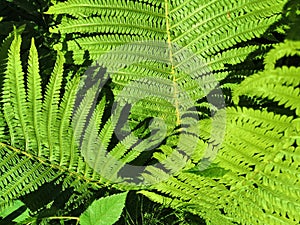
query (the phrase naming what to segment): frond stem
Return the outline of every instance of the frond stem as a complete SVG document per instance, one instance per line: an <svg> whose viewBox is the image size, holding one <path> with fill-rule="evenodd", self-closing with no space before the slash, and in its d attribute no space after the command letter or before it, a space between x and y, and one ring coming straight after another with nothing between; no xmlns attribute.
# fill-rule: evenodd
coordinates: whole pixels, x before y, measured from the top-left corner
<svg viewBox="0 0 300 225"><path fill-rule="evenodd" d="M177 85L176 81L177 81L175 73L175 68L173 58L172 44L170 30L169 13L169 9L168 0L165 0L165 11L166 25L167 41L169 50L169 54L171 66L171 72L173 85L174 91L174 97L176 113L176 124L177 126L181 124L180 114L179 107L178 97L177 96L178 92Z"/></svg>

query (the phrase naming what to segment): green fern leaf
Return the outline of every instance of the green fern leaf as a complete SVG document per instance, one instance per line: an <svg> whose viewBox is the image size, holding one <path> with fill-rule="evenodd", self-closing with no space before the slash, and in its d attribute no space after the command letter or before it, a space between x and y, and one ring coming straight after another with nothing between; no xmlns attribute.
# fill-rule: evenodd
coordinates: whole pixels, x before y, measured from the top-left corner
<svg viewBox="0 0 300 225"><path fill-rule="evenodd" d="M39 70L38 53L34 43L34 39L32 39L31 46L28 63L28 73L27 82L28 86L27 99L29 104L28 105L28 112L33 112L29 116L28 120L30 124L31 129L33 132L32 136L35 137L35 141L34 139L31 140L36 142L33 145L33 147L38 149L38 155L40 156L41 155L40 150L41 152L41 129L39 124L42 118L41 112L42 110L42 102L41 95L42 97L41 83L41 79L39 74Z"/></svg>
<svg viewBox="0 0 300 225"><path fill-rule="evenodd" d="M5 81L3 87L3 92L4 94L2 98L3 106L4 113L6 117L11 118L10 121L11 125L15 127L15 129L11 131L11 137L14 136L23 137L19 139L21 140L16 140L17 144L25 144L25 149L29 148L29 139L28 134L29 130L28 123L28 110L26 100L26 96L24 82L24 74L22 69L20 55L21 38L15 31L14 36L9 52L7 67L5 75Z"/></svg>
<svg viewBox="0 0 300 225"><path fill-rule="evenodd" d="M238 96L244 94L252 97L256 96L270 99L271 100L278 101L278 105L283 105L292 109L295 109L297 115L300 115L299 97L300 91L297 87L300 83L299 75L300 73L300 69L295 67L284 67L271 70L267 70L252 76L245 80L239 87L234 90L234 99L237 103L238 99L237 95Z"/></svg>
<svg viewBox="0 0 300 225"><path fill-rule="evenodd" d="M47 84L45 99L43 103L43 119L42 128L47 138L47 152L44 152L43 155L50 157L51 160L57 158L55 154L56 151L54 149L57 142L56 138L52 137L55 131L56 133L57 127L56 127L59 109L58 108L60 97L60 91L62 79L63 71L63 64L65 60L62 54L58 52L56 63L48 85Z"/></svg>

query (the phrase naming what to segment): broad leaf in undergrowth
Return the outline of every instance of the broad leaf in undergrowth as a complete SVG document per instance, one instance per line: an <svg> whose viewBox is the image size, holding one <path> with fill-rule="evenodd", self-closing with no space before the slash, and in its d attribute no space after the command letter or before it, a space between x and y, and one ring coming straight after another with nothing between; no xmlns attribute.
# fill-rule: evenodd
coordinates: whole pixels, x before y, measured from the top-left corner
<svg viewBox="0 0 300 225"><path fill-rule="evenodd" d="M80 217L80 224L83 225L111 225L118 221L120 217L125 204L127 193L128 192L124 192L124 193L117 194L101 198L98 200L94 201L91 205Z"/></svg>

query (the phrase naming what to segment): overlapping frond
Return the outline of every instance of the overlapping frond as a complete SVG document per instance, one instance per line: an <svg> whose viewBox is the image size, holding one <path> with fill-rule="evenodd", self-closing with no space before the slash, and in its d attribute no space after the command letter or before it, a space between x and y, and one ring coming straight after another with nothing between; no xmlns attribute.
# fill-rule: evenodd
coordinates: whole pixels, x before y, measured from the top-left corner
<svg viewBox="0 0 300 225"><path fill-rule="evenodd" d="M232 72L236 74L245 72L243 67L235 70L226 68L228 64L234 65L239 63L251 53L257 50L256 59L261 58L266 48L272 45L259 45L254 42L247 46L247 42L259 37L275 22L279 20L285 0L239 1L224 0L220 1L203 1L199 0L183 1L94 1L71 0L64 2L58 3L50 7L47 13L64 16L61 22L51 29L54 33L69 34L68 38L63 38L66 45L60 44L60 49L67 45L67 50L73 52L74 63L82 63L87 52L90 60L101 62L111 76L116 87L114 89L115 93L133 81L145 76L173 81L173 99L179 104L178 96L182 93L186 93L190 101L196 101L204 97L218 86L218 81L222 80ZM162 110L166 107L161 107L158 101L155 110ZM221 87L230 88L234 85L225 84ZM149 102L143 105L153 106L149 98ZM132 89L129 95L135 95ZM166 111L158 113L166 115ZM122 8L117 6L122 3Z"/></svg>
<svg viewBox="0 0 300 225"><path fill-rule="evenodd" d="M51 182L62 175L66 177L64 181L64 189L68 187L85 190L91 186L97 188L105 183L115 183L123 180L118 173L124 165L137 158L150 142L146 140L138 144L139 140L134 134L128 135L108 152L114 132L120 120L121 110L120 106L106 122L102 117L106 107L106 101L105 96L97 103L100 80L92 85L90 89L82 85L80 76L76 75L63 81L64 63L64 57L62 53L58 53L57 59L46 89L42 91L38 57L38 52L32 39L29 55L28 66L26 77L23 71L20 58L21 35L15 31L9 54L3 87L2 101L3 105L0 120L1 127L0 132L2 161L1 168L6 168L1 172L0 189L2 199L1 206L12 200L36 190L42 183ZM89 192L81 198L88 198ZM75 204L71 198L68 204ZM10 138L5 137L8 131ZM95 111L90 110L95 106ZM100 72L96 69L95 73Z"/></svg>
<svg viewBox="0 0 300 225"><path fill-rule="evenodd" d="M198 165L177 174L166 182L154 185L155 191L140 191L154 201L175 207L182 207L205 218L208 223L219 224L218 218L222 218L222 224L237 222L243 224L298 224L300 220L298 212L300 208L299 161L299 115L297 109L299 103L299 67L284 67L270 68L246 78L242 84L235 89L234 96L237 102L239 96L248 95L254 97L269 97L276 93L276 97L268 98L276 102L280 98L284 98L281 108L295 109L295 115L284 115L284 110L279 114L268 110L236 107L226 107L226 121L219 119L218 114L224 110L219 111L214 118L200 121L200 135L204 140L208 140L207 144L200 144L201 148L211 146L211 152L218 147L216 157L211 165L203 168L205 161L200 161ZM213 127L227 127L223 140L219 141L220 135L211 132ZM283 51L288 54L289 50L279 46L270 52L274 53ZM285 95L281 95L277 92L286 86L296 91L281 91ZM290 43L289 46L294 47L296 43ZM213 145L218 142L219 147Z"/></svg>

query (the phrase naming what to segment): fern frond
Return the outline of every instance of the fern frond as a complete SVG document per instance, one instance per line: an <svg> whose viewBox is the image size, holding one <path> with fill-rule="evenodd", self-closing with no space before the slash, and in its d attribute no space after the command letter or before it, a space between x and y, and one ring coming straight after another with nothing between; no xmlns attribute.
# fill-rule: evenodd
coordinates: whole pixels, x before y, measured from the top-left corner
<svg viewBox="0 0 300 225"><path fill-rule="evenodd" d="M9 49L14 38L14 33L12 32L5 38L1 44L0 49L0 72L2 76L3 77L4 77L4 73L7 65L7 61ZM4 78L1 78L1 83L3 79Z"/></svg>
<svg viewBox="0 0 300 225"><path fill-rule="evenodd" d="M86 161L88 161L89 157L92 157L86 153L90 152L94 152L97 148L98 142L94 140L97 140L102 122L101 120L104 112L106 101L104 97L100 102L95 109L87 127L85 131L81 146L82 152L81 152ZM98 179L96 177L100 176L99 175L96 171L91 169L91 167L86 167L85 170L84 174L87 175L88 173L92 173L91 177L94 179Z"/></svg>
<svg viewBox="0 0 300 225"><path fill-rule="evenodd" d="M70 134L70 127L72 114L74 107L76 99L76 96L78 92L78 87L80 82L80 78L81 77L77 76L67 82L64 95L61 101L60 107L58 115L59 115L58 126L59 130L58 134L59 140L58 142L59 146L59 150L60 152L58 157L60 160L60 165L63 166L67 165L68 163L67 157L69 153L65 150L67 149L71 150L71 143L72 145Z"/></svg>
<svg viewBox="0 0 300 225"><path fill-rule="evenodd" d="M165 28L158 23L157 26L153 26L149 21L142 20L138 20L126 21L125 19L116 17L110 18L112 17L102 17L98 17L84 18L75 20L73 19L67 19L61 24L57 28L53 28L51 31L54 33L58 33L58 32L63 34L68 33L80 32L81 33L118 33L128 35L140 35L148 37L163 36L165 33ZM124 26L120 26L121 23Z"/></svg>
<svg viewBox="0 0 300 225"><path fill-rule="evenodd" d="M3 92L4 94L2 98L4 114L4 116L11 118L10 121L11 125L16 129L9 131L15 134L10 135L12 136L17 136L20 138L17 142L22 145L24 141L26 150L29 146L29 139L28 134L29 130L28 123L28 107L26 101L26 96L24 82L24 74L22 69L20 56L21 36L17 35L15 30L14 39L9 50L8 60L7 67L5 75L5 81L3 87Z"/></svg>
<svg viewBox="0 0 300 225"><path fill-rule="evenodd" d="M88 181L93 180L93 186L98 188L97 180L91 178L88 173L85 177L82 170L86 164L78 164L84 161L78 150L70 147L75 144L72 142L73 128L71 125L71 118L78 89L79 77L77 76L67 81L66 88L62 98L60 95L64 60L62 54L59 55L44 96L42 95L41 84L41 79L38 66L38 56L34 41L32 41L29 55L27 79L24 78L20 58L21 35L16 32L11 46L8 60L8 64L4 81L2 98L3 104L0 121L1 155L0 168L1 166L0 188L1 198L0 203L1 207L11 201L34 191L44 183L53 181L64 173L71 177L69 185L77 179ZM10 134L10 139L3 138L7 130ZM72 153L68 152L70 148L74 151ZM26 128L27 134L23 133ZM24 140L28 139L27 145ZM73 160L71 156L73 153Z"/></svg>
<svg viewBox="0 0 300 225"><path fill-rule="evenodd" d="M28 112L32 112L28 116L28 120L33 134L30 134L36 138L31 140L34 142L33 146L38 149L38 154L40 157L41 145L41 128L39 123L42 119L42 113L41 115L42 107L42 102L41 95L42 97L41 83L41 79L39 74L39 70L38 53L34 43L34 38L31 42L31 47L29 55L28 66L27 86L28 86L27 90L28 90L27 94L28 108Z"/></svg>
<svg viewBox="0 0 300 225"><path fill-rule="evenodd" d="M221 168L226 168L227 172L216 176L210 171L207 176L202 170L197 175L192 172L180 172L176 177L171 177L165 182L154 185L156 192L140 191L154 201L177 208L185 206L187 210L199 215L208 221L221 218L228 223L235 221L244 224L262 224L266 221L270 224L297 224L299 220L298 212L300 204L299 200L299 184L298 180L299 172L297 159L300 153L298 147L292 146L296 137L292 131L296 127L291 127L292 118L282 117L270 113L244 109L236 110L232 108L228 109L225 138L214 162ZM164 172L160 171L157 175L163 176ZM283 131L290 134L283 135ZM258 217L254 215L262 215Z"/></svg>
<svg viewBox="0 0 300 225"><path fill-rule="evenodd" d="M56 152L54 149L57 144L58 140L53 136L57 129L57 121L59 109L58 107L60 102L60 93L63 71L63 65L65 60L62 54L58 52L56 63L48 85L47 85L45 97L43 104L43 109L42 131L46 136L46 140L47 152L43 152L43 155L49 156L51 160L57 158L57 156L53 154Z"/></svg>
<svg viewBox="0 0 300 225"><path fill-rule="evenodd" d="M198 168L199 172L194 175L193 168L182 171L167 180L154 186L156 192L142 191L146 196L155 201L164 204L168 203L173 207L187 206L187 210L199 215L204 218L208 216L207 220L221 218L229 223L233 221L243 224L299 224L299 217L298 213L300 205L299 198L299 164L297 160L299 156L299 114L298 110L299 100L299 68L282 66L274 69L268 69L248 77L234 89L233 98L237 102L240 95L247 95L255 97L267 97L271 100L285 103L281 108L290 107L297 110L295 115L287 116L283 113L277 114L268 110L256 110L249 108L232 107L226 109L226 121L219 118L218 114L225 110L220 110L213 118L200 121L200 136L209 143L216 143L220 145L214 161L210 161L228 172L216 176L210 171L206 173ZM156 175L166 176L165 171L149 170L153 177L147 175L147 179L154 179ZM212 132L214 127L226 127L224 138L217 133ZM158 159L163 159L164 155L158 155ZM213 201L213 205L206 201ZM215 149L210 149L211 154ZM196 167L201 167L201 162ZM200 198L205 195L205 199ZM213 211L214 215L209 214Z"/></svg>
<svg viewBox="0 0 300 225"><path fill-rule="evenodd" d="M162 16L161 9L157 7L152 6L142 2L127 2L123 6L122 1L107 1L99 0L88 2L81 0L70 0L72 1L58 3L55 7L50 8L47 12L49 14L69 14L75 17L85 17L99 15L103 14L108 16L129 17L137 16L144 17L151 17L149 15L155 16L158 21ZM154 4L159 7L162 3L156 2Z"/></svg>
<svg viewBox="0 0 300 225"><path fill-rule="evenodd" d="M2 144L11 151L20 154L27 161L37 162L46 168L55 169L59 171L59 175L65 173L71 179L66 179L66 185L71 185L75 182L74 179L82 179L96 187L106 182L110 183L122 181L118 173L126 163L131 161L137 157L145 148L149 142L145 141L134 149L139 151L128 151L132 147L123 142L125 148L123 148L124 155L119 151L106 152L111 141L113 133L116 127L121 113L120 109L117 110L112 118L108 119L101 130L99 131L101 118L105 107L105 99L102 100L99 106L96 106L97 97L100 81L96 82L91 90L89 88L82 98L79 86L79 76L67 79L64 92L62 92L63 70L64 58L62 53L58 53L57 60L52 73L44 95L42 97L41 82L38 65L38 54L33 40L30 51L27 81L26 86L24 83L24 72L18 78L23 80L22 85L18 85L18 81L6 79L3 86L10 92L4 92L4 114L2 120L5 120L12 137L8 145ZM36 167L30 167L26 164L29 171L20 182L12 186L11 191L17 193L19 192L21 196L25 194L24 190L31 192L41 185L39 182L45 175L48 180L58 178L52 174L44 174ZM25 115L29 117L30 121L26 121L31 130L27 134L32 141L28 148L25 143L19 143L15 144L13 138L23 140L24 134L18 131L19 127L14 121L14 109L22 109L23 106L27 110ZM95 148L93 163L90 162L88 157L84 157L80 151L82 145L82 141L88 140L84 137L86 125L90 130L87 132L96 131L96 139L92 141ZM21 36L16 33L12 46L15 56L8 59L8 65L13 65L17 63L18 68L22 73L20 60L15 60L20 53ZM10 96L14 96L13 90L8 89L17 85L20 91L25 94L22 104L11 100ZM97 119L96 127L91 127L95 121L89 121L88 115L92 106L95 106L99 115L94 114L93 119ZM37 183L33 182L32 189L27 190L25 180L30 179L28 178L37 180ZM21 173L21 167L11 168L11 171L16 174L10 178L18 177ZM15 78L16 72L8 66L6 73L8 77L11 76ZM13 196L7 192L2 192L5 198L4 202L12 200ZM4 171L3 179L7 178L11 172L5 173ZM115 161L123 157L123 161ZM131 156L127 153L131 152Z"/></svg>
<svg viewBox="0 0 300 225"><path fill-rule="evenodd" d="M73 167L77 168L77 166L79 151L76 155L76 153L78 150L78 146L82 145L81 144L81 138L83 134L87 117L90 111L98 96L97 95L99 83L101 81L97 81L92 88L89 89L80 103L72 119L73 135L72 133L71 145L69 150L70 158L69 165L70 169Z"/></svg>

